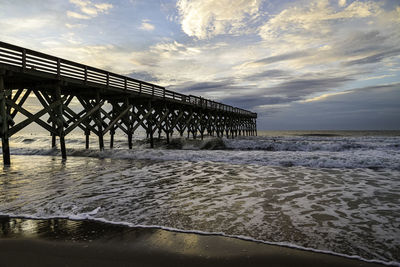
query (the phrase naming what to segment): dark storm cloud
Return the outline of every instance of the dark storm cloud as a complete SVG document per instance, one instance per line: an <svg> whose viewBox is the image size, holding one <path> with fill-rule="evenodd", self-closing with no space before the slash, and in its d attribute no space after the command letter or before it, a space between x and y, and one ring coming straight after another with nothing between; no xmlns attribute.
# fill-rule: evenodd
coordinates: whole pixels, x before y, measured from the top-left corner
<svg viewBox="0 0 400 267"><path fill-rule="evenodd" d="M327 91L331 89L339 87L346 82L353 80L350 76L342 76L344 77L325 78L303 79L296 79L289 81L281 83L273 87L265 88L266 92L273 93L277 93L285 95L291 98L296 98L300 99L313 93Z"/></svg>
<svg viewBox="0 0 400 267"><path fill-rule="evenodd" d="M400 109L400 83L394 84L373 86L349 90L346 94L334 95L321 100L303 103L296 102L289 107L274 113L274 116L270 117L261 118L259 124L261 129L315 129L328 130L333 129L356 130L372 130L376 129L385 130L400 130L400 123L399 119Z"/></svg>
<svg viewBox="0 0 400 267"><path fill-rule="evenodd" d="M144 81L149 82L157 82L158 80L158 78L150 73L145 71L135 71L137 72L132 72L127 75L128 76L135 79Z"/></svg>
<svg viewBox="0 0 400 267"><path fill-rule="evenodd" d="M184 91L192 91L190 92L199 91L215 91L215 90L231 88L233 84L233 82L232 81L224 80L225 81L211 82L205 82L192 84L182 85L186 87L184 87Z"/></svg>
<svg viewBox="0 0 400 267"><path fill-rule="evenodd" d="M327 91L340 86L353 79L349 76L342 76L344 77L322 78L312 78L308 79L304 78L291 80L283 82L274 86L261 88L250 85L243 86L235 84L234 78L216 82L187 83L172 87L170 88L186 94L196 94L210 92L225 92L229 93L229 97L223 97L217 100L227 104L247 109L254 110L257 106L266 105L287 104L296 101L301 100L314 93ZM273 75L278 76L287 74L286 72L278 70L272 70L253 75L256 77L268 77L264 75ZM273 96L274 95L279 95L279 97Z"/></svg>
<svg viewBox="0 0 400 267"><path fill-rule="evenodd" d="M366 64L376 63L380 62L385 59L391 57L400 55L400 49L393 49L395 50L391 50L382 52L356 60L354 60L346 62L343 63L344 66L363 65Z"/></svg>
<svg viewBox="0 0 400 267"><path fill-rule="evenodd" d="M201 83L188 82L171 86L170 90L174 90L182 93L189 94L194 94L196 95L208 92L229 91L235 91L239 90L248 89L251 87L247 86L241 86L235 85L236 83L233 77L231 79L227 79L219 81L211 82L199 82ZM238 93L238 97L242 96Z"/></svg>
<svg viewBox="0 0 400 267"><path fill-rule="evenodd" d="M295 99L291 99L284 97L270 97L259 95L247 95L249 96L223 98L221 101L226 104L238 107L245 109L254 110L255 107L262 105L269 105L284 104L292 101Z"/></svg>
<svg viewBox="0 0 400 267"><path fill-rule="evenodd" d="M355 112L364 112L368 109L369 112L377 112L386 109L386 110L395 109L399 111L396 115L400 114L400 83L395 83L395 84L372 86L366 87L358 89L350 90L349 94L332 98L332 100L337 99L343 103L347 103L347 107ZM400 127L400 120L399 125Z"/></svg>
<svg viewBox="0 0 400 267"><path fill-rule="evenodd" d="M297 79L284 82L272 87L260 88L251 95L242 95L238 94L237 97L231 97L222 99L223 102L232 105L247 109L254 110L257 106L266 105L287 104L296 101L305 99L308 96L314 93L327 91L333 88L336 88L342 85L346 82L352 80L350 77L336 77L334 78L325 78L303 79ZM273 95L278 93L280 97L265 96L268 95Z"/></svg>
<svg viewBox="0 0 400 267"><path fill-rule="evenodd" d="M378 52L388 48L387 40L391 39L387 36L383 36L381 32L374 30L375 31L364 32L360 32L354 33L347 38L343 41L335 43L336 53L342 53L345 55L357 55L363 53Z"/></svg>
<svg viewBox="0 0 400 267"><path fill-rule="evenodd" d="M271 78L275 79L288 78L291 73L287 71L276 69L270 69L272 70L267 70L262 72L253 74L243 77L244 80L248 80L252 81L255 80L262 80L266 79Z"/></svg>
<svg viewBox="0 0 400 267"><path fill-rule="evenodd" d="M251 62L250 64L254 63L259 64L265 64L265 65L278 62L296 59L306 57L310 55L310 53L311 52L303 50L305 51L299 51L281 54L279 55L268 57L255 61Z"/></svg>

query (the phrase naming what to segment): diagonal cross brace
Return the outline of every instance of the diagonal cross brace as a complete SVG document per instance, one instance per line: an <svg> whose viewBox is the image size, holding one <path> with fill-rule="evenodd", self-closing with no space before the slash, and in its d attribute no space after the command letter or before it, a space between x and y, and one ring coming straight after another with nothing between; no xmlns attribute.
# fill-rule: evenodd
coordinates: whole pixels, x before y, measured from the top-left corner
<svg viewBox="0 0 400 267"><path fill-rule="evenodd" d="M152 113L154 110L152 107L143 117L139 122L138 120L138 123L132 128L132 132L134 132L141 124L145 129L148 127L145 127L143 121L147 119Z"/></svg>
<svg viewBox="0 0 400 267"><path fill-rule="evenodd" d="M63 98L54 102L40 111L35 114L30 113L30 112L11 101L7 99L7 104L11 106L13 108L17 110L24 115L28 117L27 119L21 122L10 129L9 130L9 136L11 136L24 128L30 124L30 123L35 122L50 132L57 135L58 133L51 127L47 124L41 120L39 118L46 114L46 113L51 111L51 109L55 107L64 101L67 98Z"/></svg>
<svg viewBox="0 0 400 267"><path fill-rule="evenodd" d="M75 121L73 125L69 126L65 131L65 135L66 135L74 129L80 125L80 123L87 119L90 116L99 109L100 109L104 102L102 101L95 106L82 117Z"/></svg>
<svg viewBox="0 0 400 267"><path fill-rule="evenodd" d="M22 106L30 94L32 90L30 89L28 89L25 93L21 99L18 104L19 107L23 107ZM18 112L18 110L14 108L13 112L11 113L11 117L13 120L15 116L16 116ZM15 100L17 100L16 98ZM14 100L13 102L15 102Z"/></svg>
<svg viewBox="0 0 400 267"><path fill-rule="evenodd" d="M114 120L110 122L107 128L103 131L103 135L104 135L123 117L133 106L134 105L129 105L126 109L119 114Z"/></svg>
<svg viewBox="0 0 400 267"><path fill-rule="evenodd" d="M114 124L117 125L124 133L128 134L128 132L124 126L120 123L118 121ZM105 117L109 119L110 121L110 123L113 119L111 115L104 110L102 108L101 111ZM107 125L106 129L108 127Z"/></svg>
<svg viewBox="0 0 400 267"><path fill-rule="evenodd" d="M65 106L63 112L64 110L64 116L68 118L68 122L67 120L68 126L71 122L74 123L74 121L79 120L81 116L85 114L88 111L84 110L83 110L77 114L67 106ZM98 131L92 126L89 124L84 123L82 126L82 122L77 126L79 127L84 131L90 130L91 131L97 135L98 135Z"/></svg>

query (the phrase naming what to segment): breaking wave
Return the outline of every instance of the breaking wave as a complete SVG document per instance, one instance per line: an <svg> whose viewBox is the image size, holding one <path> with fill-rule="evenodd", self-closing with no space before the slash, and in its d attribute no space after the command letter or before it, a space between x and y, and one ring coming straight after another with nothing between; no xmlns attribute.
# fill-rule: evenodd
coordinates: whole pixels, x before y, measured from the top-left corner
<svg viewBox="0 0 400 267"><path fill-rule="evenodd" d="M131 159L164 160L224 162L234 164L253 164L267 166L283 166L287 167L296 166L319 168L360 168L400 170L400 136L329 136L302 135L304 136L252 137L243 137L234 139L218 138L207 138L203 140L195 140L180 138L175 138L168 144L163 140L156 140L155 149L148 149L149 145L145 139L141 138L136 139L132 150L127 149L126 139L122 137L117 138L113 149L108 149L100 151L96 148L97 140L93 139L91 149L85 150L83 137L71 138L67 139L67 155L74 156L104 158ZM11 146L11 153L15 155L50 155L57 156L61 153L56 149L49 148L49 137L17 136Z"/></svg>

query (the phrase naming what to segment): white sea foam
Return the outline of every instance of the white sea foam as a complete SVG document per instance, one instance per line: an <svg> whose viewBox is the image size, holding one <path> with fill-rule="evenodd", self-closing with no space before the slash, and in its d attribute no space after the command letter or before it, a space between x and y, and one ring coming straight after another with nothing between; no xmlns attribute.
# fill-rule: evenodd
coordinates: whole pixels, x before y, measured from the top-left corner
<svg viewBox="0 0 400 267"><path fill-rule="evenodd" d="M126 140L122 138L116 139L115 149L100 151L96 149L83 150L84 140L80 137L76 137L75 141L68 144L67 154L71 156L78 156L104 158L129 159L170 160L178 160L198 162L204 161L223 162L237 164L252 164L268 166L301 166L317 168L371 168L376 169L383 168L400 170L400 136L331 137L299 136L287 136L285 137L245 137L234 139L222 139L223 150L220 145L215 145L217 139L195 140L189 140L181 139L177 142L181 149L170 149L162 143L158 145L156 149L148 149L148 144L143 140L137 139L133 150L124 148ZM61 153L56 149L48 149L48 137L20 136L15 138L11 147L11 153L15 155L58 155ZM210 148L217 148L220 150L201 149L205 147Z"/></svg>
<svg viewBox="0 0 400 267"><path fill-rule="evenodd" d="M217 148L215 140L179 140L180 149L170 149L163 143L156 143L156 149L149 149L145 141L137 139L133 150L126 149L126 139L117 137L114 150L99 151L93 147L88 150L82 149L85 140L80 139L67 145L68 160L61 165L58 149L48 149L49 137L35 139L35 137L15 139L11 147L13 167L4 169L0 180L0 213L18 216L25 215L39 218L56 217L103 220L107 222L121 222L130 226L154 226L185 231L197 231L207 233L223 233L228 236L247 238L277 244L288 244L341 254L354 254L366 259L398 264L398 248L400 244L400 227L398 219L400 212L400 153L398 136L333 137L307 136L285 136L230 139L222 139L225 149L213 150L201 148ZM274 144L274 149L267 148Z"/></svg>
<svg viewBox="0 0 400 267"><path fill-rule="evenodd" d="M269 166L283 166L287 167L296 166L300 166L316 168L357 168L386 169L400 170L400 152L394 151L366 150L342 151L338 152L316 151L277 151L273 152L260 150L249 151L245 150L236 151L232 150L183 150L149 149L145 148L139 149L136 148L132 150L125 149L103 150L67 149L67 156L125 159L151 160L162 161L166 160L169 161L173 160L197 162L207 161L218 162L222 162L234 164L251 164ZM14 155L47 155L60 156L60 151L53 149L24 149L12 148L10 152Z"/></svg>

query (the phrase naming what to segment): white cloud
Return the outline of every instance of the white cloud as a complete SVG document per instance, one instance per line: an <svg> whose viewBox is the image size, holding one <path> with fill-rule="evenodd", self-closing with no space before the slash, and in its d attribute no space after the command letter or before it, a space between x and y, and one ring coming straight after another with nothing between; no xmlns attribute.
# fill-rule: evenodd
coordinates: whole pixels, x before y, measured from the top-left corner
<svg viewBox="0 0 400 267"><path fill-rule="evenodd" d="M381 11L379 2L365 2L355 1L342 10L335 10L330 4L329 0L315 0L306 5L289 7L273 17L261 27L259 33L262 38L266 40L274 40L278 38L285 40L289 39L292 45L304 45L316 40L320 40L328 37L335 33L336 28L333 27L339 23L345 23L345 21L377 16Z"/></svg>
<svg viewBox="0 0 400 267"><path fill-rule="evenodd" d="M152 31L156 28L155 27L153 24L149 23L149 20L142 20L142 23L140 27L139 28L139 29L147 31Z"/></svg>
<svg viewBox="0 0 400 267"><path fill-rule="evenodd" d="M314 97L299 101L300 102L305 103L319 101L325 100L329 98L330 97L346 94L350 93L350 91L342 91L344 92L329 93Z"/></svg>
<svg viewBox="0 0 400 267"><path fill-rule="evenodd" d="M62 42L58 43L50 43L43 49L40 51L73 61L87 65L103 69L120 74L127 74L132 71L134 65L126 59L130 57L130 52L123 51L112 45L85 45L81 43L71 34L66 34L63 38Z"/></svg>
<svg viewBox="0 0 400 267"><path fill-rule="evenodd" d="M346 0L339 0L338 2L339 6L343 7L344 6L346 5Z"/></svg>
<svg viewBox="0 0 400 267"><path fill-rule="evenodd" d="M73 4L80 9L80 10L83 14L71 11L67 11L67 16L74 18L81 19L89 19L97 16L101 13L107 13L107 11L113 7L113 5L108 3L101 3L97 4L92 2L88 0L69 0L69 2Z"/></svg>
<svg viewBox="0 0 400 267"><path fill-rule="evenodd" d="M237 0L233 1L229 0L180 0L176 3L179 11L182 29L187 35L203 39L209 38L221 34L236 33L243 29L246 23L245 19L257 17L259 12L260 0Z"/></svg>
<svg viewBox="0 0 400 267"><path fill-rule="evenodd" d="M286 69L291 71L304 72L319 70L351 71L358 72L363 66L345 68L340 64L350 61L369 57L392 50L396 47L400 40L398 32L399 22L396 9L385 10L381 2L371 1L354 1L343 7L339 7L331 1L323 0L317 1L295 2L291 3L284 9L269 18L260 28L259 35L263 38L263 42L258 43L258 47L254 46L248 60L235 67L243 70L251 68L260 72L260 68L269 68ZM363 71L374 71L366 69Z"/></svg>
<svg viewBox="0 0 400 267"><path fill-rule="evenodd" d="M65 25L68 29L81 28L86 26L83 24L75 24L65 23Z"/></svg>
<svg viewBox="0 0 400 267"><path fill-rule="evenodd" d="M67 16L72 18L81 19L89 19L92 17L88 16L78 13L71 11L67 11Z"/></svg>
<svg viewBox="0 0 400 267"><path fill-rule="evenodd" d="M139 71L143 71L151 73L158 78L160 84L165 85L171 85L175 86L190 82L202 82L211 81L232 76L232 66L243 60L247 56L244 55L246 51L238 47L230 47L225 43L220 42L216 43L197 45L199 44L186 44L175 41L165 41L156 44L143 51L134 52L130 55L131 61L134 66L132 69Z"/></svg>
<svg viewBox="0 0 400 267"><path fill-rule="evenodd" d="M393 77L396 75L394 74L387 74L383 75L375 76L365 78L365 80L369 80L382 79L389 77Z"/></svg>
<svg viewBox="0 0 400 267"><path fill-rule="evenodd" d="M24 17L22 18L9 18L5 20L1 20L0 22L1 30L3 33L13 33L22 32L33 31L38 30L45 27L50 23L50 19L45 17Z"/></svg>

